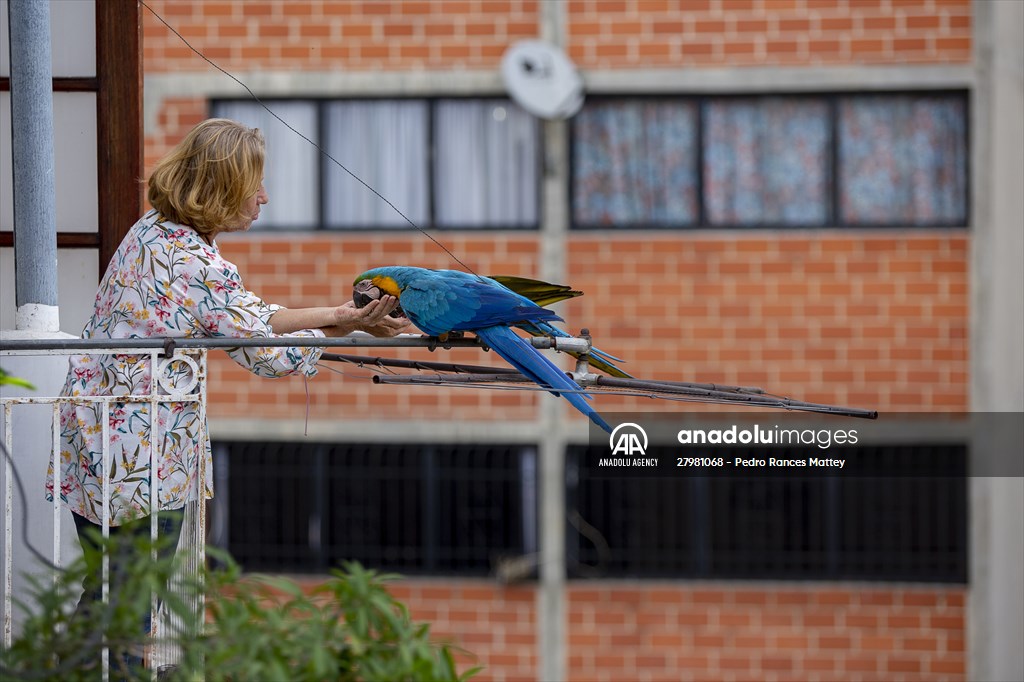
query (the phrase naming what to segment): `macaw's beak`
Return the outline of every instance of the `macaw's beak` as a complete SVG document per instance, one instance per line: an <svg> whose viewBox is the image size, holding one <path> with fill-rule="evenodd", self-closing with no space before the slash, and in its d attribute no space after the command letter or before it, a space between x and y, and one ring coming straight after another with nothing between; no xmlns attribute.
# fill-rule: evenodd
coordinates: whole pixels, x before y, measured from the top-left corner
<svg viewBox="0 0 1024 682"><path fill-rule="evenodd" d="M353 302L358 309L364 307L371 301L376 300L382 297L383 293L371 280L359 280L353 287ZM404 311L399 305L389 316L397 318L405 317Z"/></svg>

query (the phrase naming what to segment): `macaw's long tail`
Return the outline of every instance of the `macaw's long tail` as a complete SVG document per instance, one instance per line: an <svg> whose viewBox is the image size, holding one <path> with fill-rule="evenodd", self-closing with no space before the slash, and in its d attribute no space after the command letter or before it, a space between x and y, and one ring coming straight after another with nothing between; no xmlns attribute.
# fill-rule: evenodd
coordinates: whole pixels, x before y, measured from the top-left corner
<svg viewBox="0 0 1024 682"><path fill-rule="evenodd" d="M582 388L553 363L536 350L531 344L506 327L496 326L475 330L475 333L481 338L499 355L520 372L556 395L560 395L604 430L610 433L612 428L585 399L590 397L580 392Z"/></svg>

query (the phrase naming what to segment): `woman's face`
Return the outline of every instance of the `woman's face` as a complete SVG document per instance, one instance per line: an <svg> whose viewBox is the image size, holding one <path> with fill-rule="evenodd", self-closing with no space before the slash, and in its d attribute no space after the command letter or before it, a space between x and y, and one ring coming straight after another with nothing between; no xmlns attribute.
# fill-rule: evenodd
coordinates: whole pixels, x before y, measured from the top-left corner
<svg viewBox="0 0 1024 682"><path fill-rule="evenodd" d="M262 182L257 193L250 198L246 199L242 206L242 216L237 222L229 226L224 230L231 232L248 230L254 221L257 220L260 212L260 206L268 203L269 197Z"/></svg>

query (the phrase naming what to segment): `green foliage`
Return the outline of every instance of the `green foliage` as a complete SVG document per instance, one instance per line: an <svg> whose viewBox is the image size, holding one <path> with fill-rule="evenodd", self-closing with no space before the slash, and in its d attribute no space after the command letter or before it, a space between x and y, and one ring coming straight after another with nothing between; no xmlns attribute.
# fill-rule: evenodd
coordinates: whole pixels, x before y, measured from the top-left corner
<svg viewBox="0 0 1024 682"><path fill-rule="evenodd" d="M465 680L479 669L457 672L450 647L430 641L428 625L413 623L405 606L392 597L384 584L396 576L382 575L351 562L307 594L294 581L270 576L245 576L228 555L211 551L225 568L205 571L198 579L186 583L178 576L167 586L174 565L152 559L147 540L139 544L123 575L121 588L104 605L95 607L86 617L72 613L86 572L101 570L99 553L87 555L60 573L57 580L34 581L29 607L19 604L29 615L18 638L7 651L0 651L0 679L72 681L97 679L102 647L141 653L147 641L140 624L149 609L152 593L188 625L179 632L163 633L158 638L181 646L182 656L176 668L162 673L159 680L199 681L290 680L388 681L409 680ZM122 668L120 656L112 658L110 679L149 680L151 671ZM205 622L200 625L193 605L197 596L205 598ZM117 550L106 544L112 557Z"/></svg>
<svg viewBox="0 0 1024 682"><path fill-rule="evenodd" d="M0 386L5 385L11 385L33 390L35 389L35 386L29 382L25 380L10 374L0 366Z"/></svg>

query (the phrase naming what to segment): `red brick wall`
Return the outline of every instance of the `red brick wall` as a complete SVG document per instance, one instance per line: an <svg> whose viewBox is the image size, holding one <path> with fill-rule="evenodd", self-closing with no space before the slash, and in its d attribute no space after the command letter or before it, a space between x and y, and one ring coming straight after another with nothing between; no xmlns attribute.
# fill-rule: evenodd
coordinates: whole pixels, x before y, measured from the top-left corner
<svg viewBox="0 0 1024 682"><path fill-rule="evenodd" d="M391 593L408 606L413 620L429 622L434 640L450 642L463 650L455 652L459 672L475 666L485 666L478 679L482 682L489 680L506 682L535 680L538 665L537 652L537 595L534 587L502 587L491 581L473 580L454 581L436 580L403 580L390 586Z"/></svg>
<svg viewBox="0 0 1024 682"><path fill-rule="evenodd" d="M962 679L965 674L965 590L958 588L900 588L830 585L812 587L708 585L638 585L611 583L573 585L569 592L569 679L581 681L650 680L705 680L709 681L754 680L773 682L787 680L871 681L935 680Z"/></svg>
<svg viewBox="0 0 1024 682"><path fill-rule="evenodd" d="M971 4L966 0L569 0L570 56L587 68L606 68L674 66L707 66L932 63L968 62L971 55Z"/></svg>
<svg viewBox="0 0 1024 682"><path fill-rule="evenodd" d="M510 42L538 35L538 0L336 0L275 2L254 0L236 2L207 0L194 2L160 0L148 3L202 52L228 70L246 70L256 68L298 68L312 70L336 68L371 70L494 68ZM204 71L208 67L150 14L144 10L145 50L146 69L150 73L184 70Z"/></svg>
<svg viewBox="0 0 1024 682"><path fill-rule="evenodd" d="M814 235L743 233L733 238L710 234L652 235L634 241L629 235L572 237L568 247L569 281L589 294L572 302L572 321L586 322L601 345L631 361L628 368L644 376L758 386L813 401L876 407L883 411L961 410L967 407L967 240L962 231L916 234L855 231L847 234L833 232Z"/></svg>
<svg viewBox="0 0 1024 682"><path fill-rule="evenodd" d="M759 64L943 63L968 62L971 55L971 0L567 0L569 54L585 68L633 68ZM432 69L493 68L511 41L538 36L540 0L338 0L273 2L256 0L185 2L158 0L148 3L195 46L223 67L233 71L260 68ZM144 10L146 71L150 73L185 70L202 71L209 67Z"/></svg>
<svg viewBox="0 0 1024 682"><path fill-rule="evenodd" d="M651 681L656 682L759 680L766 682L825 680L830 682L865 681L959 680L965 678L965 589L957 587L900 587L835 584L813 586L605 581L570 584L568 591L567 615L568 680L583 682ZM456 581L407 579L392 583L389 591L408 606L414 620L430 623L434 638L465 649L456 656L460 670L482 664L481 681L536 680L536 588L529 586L508 587L481 580ZM309 586L317 580L302 579Z"/></svg>

